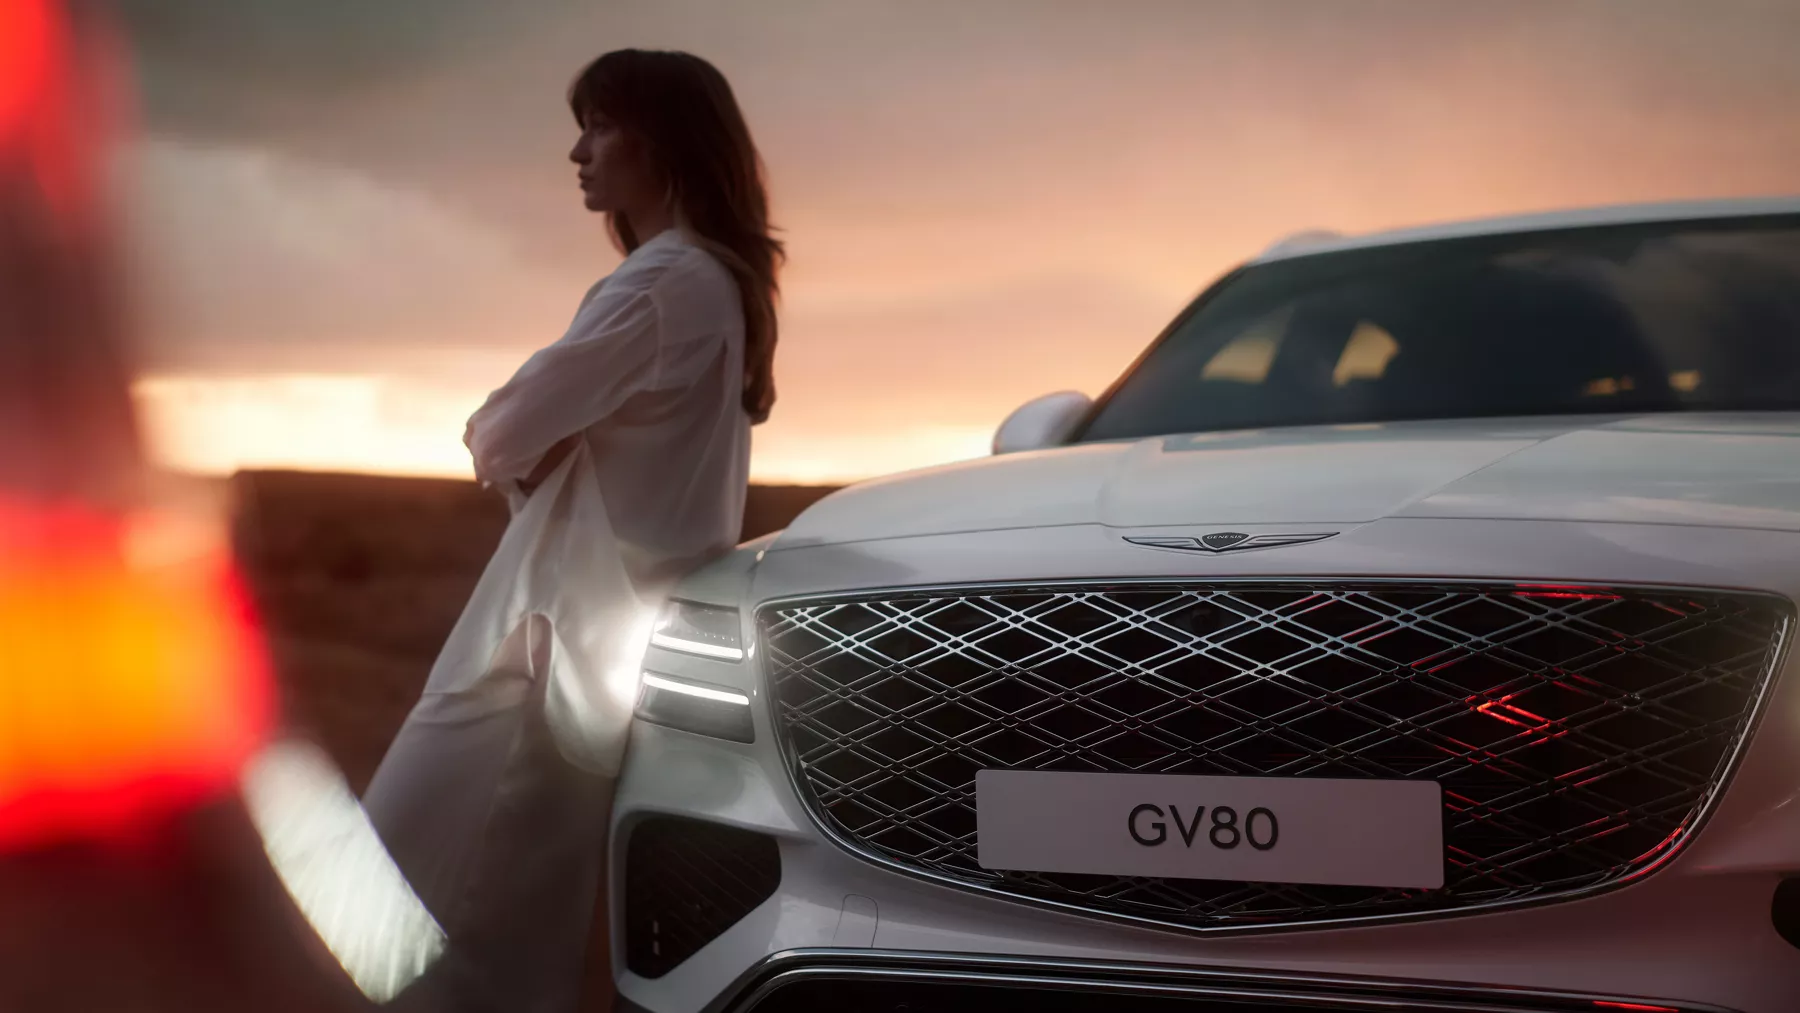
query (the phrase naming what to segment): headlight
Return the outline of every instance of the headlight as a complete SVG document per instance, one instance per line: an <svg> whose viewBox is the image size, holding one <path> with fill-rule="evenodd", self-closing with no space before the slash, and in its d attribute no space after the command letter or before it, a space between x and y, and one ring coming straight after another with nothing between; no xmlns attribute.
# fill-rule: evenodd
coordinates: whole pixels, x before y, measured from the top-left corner
<svg viewBox="0 0 1800 1013"><path fill-rule="evenodd" d="M750 710L750 698L744 693L725 687L648 672L644 672L636 714L642 720L683 730L741 742L754 742L754 733Z"/></svg>
<svg viewBox="0 0 1800 1013"><path fill-rule="evenodd" d="M651 643L660 648L724 660L741 661L745 656L740 635L740 618L737 609L671 599L665 606L651 637Z"/></svg>

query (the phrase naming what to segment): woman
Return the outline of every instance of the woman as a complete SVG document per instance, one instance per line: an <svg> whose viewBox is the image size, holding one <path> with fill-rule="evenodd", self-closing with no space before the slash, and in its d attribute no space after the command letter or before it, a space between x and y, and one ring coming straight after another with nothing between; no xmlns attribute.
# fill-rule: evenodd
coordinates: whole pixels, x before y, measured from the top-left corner
<svg viewBox="0 0 1800 1013"><path fill-rule="evenodd" d="M572 1009L600 870L611 774L630 696L595 691L613 653L632 659L622 610L587 603L600 589L616 584L641 609L683 572L737 542L747 487L749 427L768 418L774 399L775 295L782 245L771 237L758 154L726 80L706 61L684 53L623 50L600 56L575 79L568 101L581 133L570 153L587 209L603 214L625 261L586 294L565 336L536 354L473 415L465 435L479 480L508 494L514 519L417 704L365 795L365 805L393 856L450 939L429 989L438 1008ZM602 710L596 764L578 762L591 743L569 745L568 716Z"/></svg>
<svg viewBox="0 0 1800 1013"><path fill-rule="evenodd" d="M481 481L528 492L580 438L592 449L617 533L630 553L631 574L654 584L735 543L742 520L750 426L767 418L774 401L775 277L783 246L771 237L759 161L726 79L706 61L684 53L623 50L600 56L575 82L568 101L582 132L571 152L587 209L606 214L612 236L627 258L616 272L590 290L564 339L538 353L472 417L466 437Z"/></svg>

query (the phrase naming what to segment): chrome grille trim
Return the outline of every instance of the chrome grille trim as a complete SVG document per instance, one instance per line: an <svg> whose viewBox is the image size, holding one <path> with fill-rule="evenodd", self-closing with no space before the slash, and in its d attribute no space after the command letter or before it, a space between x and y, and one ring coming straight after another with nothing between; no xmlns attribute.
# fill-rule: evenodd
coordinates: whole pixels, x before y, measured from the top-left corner
<svg viewBox="0 0 1800 1013"><path fill-rule="evenodd" d="M1171 580L1164 578L910 587L795 597L762 603L756 611L757 661L769 692L773 719L792 785L821 831L844 849L884 867L973 891L1087 915L1214 933L1342 925L1456 915L1586 897L1640 879L1675 857L1714 809L1763 710L1774 675L1782 661L1795 612L1787 599L1753 591L1624 584L1528 584L1500 579L1405 580L1364 578ZM1690 609L1667 628L1630 635L1607 628L1612 641L1593 641L1615 654L1654 658L1678 637L1714 629L1736 636L1741 647L1749 635L1761 647L1681 671L1629 698L1613 686L1614 699L1597 698L1618 712L1596 715L1592 710L1548 717L1530 713L1536 738L1486 748L1465 745L1464 757L1488 753L1488 762L1508 761L1548 738L1563 738L1610 717L1649 714L1666 722L1679 715L1666 700L1702 689L1736 686L1740 705L1732 715L1680 731L1680 743L1658 741L1653 747L1609 747L1617 755L1592 765L1585 783L1631 772L1633 763L1669 763L1669 749L1695 738L1724 739L1709 777L1691 777L1687 803L1672 821L1667 807L1642 811L1620 802L1619 826L1606 831L1608 837L1651 815L1674 825L1655 846L1634 859L1583 877L1515 884L1481 896L1457 880L1456 864L1444 891L1373 891L1273 884L1224 884L1236 888L1238 896L1207 902L1218 910L1195 913L1191 892L1200 881L989 873L973 863L973 772L964 785L938 783L925 791L924 804L892 815L929 816L947 808L966 810L966 830L925 836L938 854L912 854L869 840L898 826L912 830L913 820L852 827L832 809L868 793L863 789L895 778L909 778L938 756L889 757L877 752L870 776L849 779L851 784L820 778L819 762L899 725L892 721L853 729L854 736L836 736L837 747L820 754L817 741L799 742L815 732L806 727L826 707L856 697L864 707L871 692L903 672L910 683L919 675L908 663L969 652L965 650L1073 602L1111 595L1195 597L1244 604L1243 595L1299 595L1310 603L1240 609L1237 623L1254 622L1248 630L1214 629L1211 640L1202 635L1172 638L1170 650L1134 660L1108 654L1136 682L1181 659L1217 655L1217 646L1272 627L1280 633L1293 614L1306 613L1347 596L1377 596L1394 602L1415 596L1412 605L1393 605L1376 619L1278 659L1287 670L1270 670L1263 681L1289 677L1290 671L1320 659L1369 664L1366 645L1406 630L1431 632L1443 641L1443 614L1477 601L1505 598L1504 604L1531 603L1518 615L1540 621L1524 632L1509 627L1480 635L1467 634L1424 659L1438 663L1430 670L1383 660L1391 671L1370 674L1383 680L1336 688L1336 709L1400 684L1417 689L1447 667L1445 659L1492 661L1502 648L1545 631L1587 633L1591 638L1594 612L1629 602L1638 606L1660 602ZM830 690L836 698L826 704L797 700L793 691L797 672L816 674L822 661L806 658L806 666L784 651L781 638L827 612L852 605L886 618L842 641L830 656L858 656L875 664L861 676ZM1189 767L1173 761L1147 764L1095 763L1092 748L1108 740L1084 735L1039 751L1038 763L1007 763L991 755L977 758L990 767L1325 776L1331 763L1362 762L1367 744L1337 742L1335 750L1289 756L1287 762ZM993 605L995 598L1012 602L995 614L1008 616L999 631L971 632L898 660L873 646L883 635L914 628L925 614L935 615L957 601ZM1539 662L1551 675L1526 673L1523 668L1491 687L1474 713L1521 725L1519 700L1532 689L1591 681L1592 658L1565 659L1560 667ZM962 703L990 683L1034 678L1038 670L1002 659L985 673L959 683L935 682L929 698L897 709L877 704L890 718L908 720L951 703ZM1178 608L1122 608L1102 637L1099 630L1063 637L1061 653L1028 655L1026 661L1039 666L1093 648L1094 644L1133 629L1155 626L1157 634L1169 638L1163 619ZM1059 698L1048 706L1043 699L1012 713L1013 723L991 722L982 731L942 738L956 740L963 753L1002 730L1025 728L1034 734L1043 730L1030 724L1067 703L1068 694L1091 694L1125 680L1058 688ZM1304 706L1239 724L1236 733L1250 737L1283 730L1273 717L1291 725L1307 716ZM1349 776L1433 776L1443 780L1445 759L1408 772L1387 766L1353 768ZM1458 716L1432 707L1394 725L1420 733ZM1220 698L1244 689L1255 662L1214 686ZM1546 835L1553 850L1591 844L1593 836L1566 841L1580 825ZM1447 853L1465 842L1454 833L1457 811L1447 810ZM1075 879L1106 880L1084 892L1054 881ZM1159 709L1152 720L1164 719L1195 708L1185 704L1164 714ZM1186 760L1196 760L1192 748L1215 739L1187 743ZM1494 820L1504 810L1479 813L1483 820ZM1494 799L1473 803L1475 809L1497 805ZM1030 598L1061 599L1054 607ZM1172 904L1188 903L1187 911L1170 911ZM1271 898L1287 910L1268 910ZM1431 596L1436 602L1418 602L1416 596ZM1326 695L1306 705L1318 708ZM1568 796L1574 789L1559 789Z"/></svg>

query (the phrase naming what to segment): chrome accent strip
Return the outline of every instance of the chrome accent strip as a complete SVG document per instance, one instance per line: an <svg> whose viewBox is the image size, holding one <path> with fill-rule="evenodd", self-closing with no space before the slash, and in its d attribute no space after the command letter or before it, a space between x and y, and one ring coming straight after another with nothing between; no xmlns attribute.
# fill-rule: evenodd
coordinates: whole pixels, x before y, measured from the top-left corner
<svg viewBox="0 0 1800 1013"><path fill-rule="evenodd" d="M703 1009L705 1013L749 1013L783 986L812 978L961 983L974 985L1040 987L1108 993L1120 997L1308 1003L1310 1008L1350 1011L1414 1011L1424 1013L1589 1013L1605 1002L1621 1007L1652 1006L1684 1013L1736 1013L1723 1007L1686 1001L1479 984L1197 966L939 952L811 948L780 951L755 963Z"/></svg>
<svg viewBox="0 0 1800 1013"><path fill-rule="evenodd" d="M1211 586L1291 584L1307 588L1334 582L1368 585L1529 586L1535 582L1515 577L1403 577L1332 574L1309 577L1090 577L1032 581L915 585L784 596L768 599L745 609L751 618L755 678L769 704L769 720L778 743L789 787L819 833L844 851L875 866L918 880L1027 907L1047 908L1078 917L1196 935L1249 935L1310 930L1327 930L1427 921L1531 908L1604 894L1641 881L1679 857L1715 812L1765 714L1778 677L1787 665L1796 620L1794 601L1766 589L1672 585L1624 581L1602 582L1548 581L1544 583L1579 591L1681 593L1758 596L1782 602L1787 609L1772 645L1769 661L1742 733L1693 820L1678 833L1660 857L1632 874L1601 884L1513 900L1493 901L1437 910L1227 926L1195 926L1153 917L1113 912L1067 902L1028 896L923 870L890 858L840 833L818 815L811 788L803 783L792 739L782 719L767 667L769 651L762 649L762 615L768 611L803 604L835 604L909 596L1055 592L1095 586Z"/></svg>

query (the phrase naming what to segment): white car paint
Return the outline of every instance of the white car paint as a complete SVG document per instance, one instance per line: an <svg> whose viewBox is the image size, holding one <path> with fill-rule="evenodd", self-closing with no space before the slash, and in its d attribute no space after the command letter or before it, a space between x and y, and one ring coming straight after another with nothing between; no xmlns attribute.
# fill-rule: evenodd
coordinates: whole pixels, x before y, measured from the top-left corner
<svg viewBox="0 0 1800 1013"><path fill-rule="evenodd" d="M920 471L854 486L821 501L789 527L776 548L922 535L1081 524L1136 528L1202 522L1212 526L1358 524L1393 516L1682 523L1800 530L1800 420L1791 415L1715 415L1560 420L1469 420L1201 434L1126 442L1084 444Z"/></svg>
<svg viewBox="0 0 1800 1013"><path fill-rule="evenodd" d="M1557 229L1590 227L1648 222L1672 222L1800 213L1800 196L1761 196L1735 199L1616 205L1562 210L1427 225L1352 236L1316 230L1271 244L1254 262L1263 263L1315 254L1436 240Z"/></svg>
<svg viewBox="0 0 1800 1013"><path fill-rule="evenodd" d="M1744 588L1800 599L1800 414L1771 413L1446 421L1209 434L1092 444L998 456L866 482L818 502L781 534L746 547L688 579L680 595L743 609L745 643L754 644L750 612L761 603L794 596L872 588L1088 578L1422 577ZM613 812L615 856L637 818L670 813L756 830L780 840L783 877L777 895L668 974L651 981L627 972L616 929L617 986L625 999L655 1013L700 1010L765 956L805 946L1095 959L1354 975L1661 998L1754 1013L1800 1010L1800 953L1770 927L1770 893L1782 876L1800 873L1800 657L1789 651L1735 775L1709 819L1669 865L1626 888L1545 906L1354 927L1322 925L1265 934L1201 934L1104 920L953 888L870 864L832 844L809 815L786 771L754 650L741 665L652 649L645 667L750 695L757 740L739 744L639 723ZM1321 530L1333 536L1307 545L1217 554L1144 547L1126 537L1196 535L1227 529L1253 534ZM1800 209L1800 200L1571 214L1557 224ZM1460 226L1382 239L1406 242L1478 227ZM615 861L613 897L620 897L623 871Z"/></svg>

